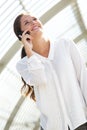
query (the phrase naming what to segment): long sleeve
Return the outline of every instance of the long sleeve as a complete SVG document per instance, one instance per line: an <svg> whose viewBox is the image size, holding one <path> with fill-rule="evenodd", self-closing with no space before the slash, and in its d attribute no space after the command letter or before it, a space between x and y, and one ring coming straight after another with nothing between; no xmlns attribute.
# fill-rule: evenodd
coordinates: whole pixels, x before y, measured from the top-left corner
<svg viewBox="0 0 87 130"><path fill-rule="evenodd" d="M45 83L45 76L44 67L41 61L37 56L34 55L29 58L26 58L26 61L23 60L25 59L20 60L17 64L16 66L17 70L26 82L27 84L32 85L36 85L37 86Z"/></svg>
<svg viewBox="0 0 87 130"><path fill-rule="evenodd" d="M87 105L87 71L86 64L84 59L81 55L78 48L76 46L74 42L72 41L68 41L70 44L70 52L72 60L76 73L79 84L80 87L85 101Z"/></svg>

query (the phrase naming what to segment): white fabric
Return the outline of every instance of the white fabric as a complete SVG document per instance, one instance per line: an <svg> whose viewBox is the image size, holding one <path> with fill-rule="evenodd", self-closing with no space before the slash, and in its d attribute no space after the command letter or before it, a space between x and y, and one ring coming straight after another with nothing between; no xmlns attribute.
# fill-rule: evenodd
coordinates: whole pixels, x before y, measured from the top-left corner
<svg viewBox="0 0 87 130"><path fill-rule="evenodd" d="M26 57L20 60L17 64L17 69L26 82L34 86L37 103L37 104L42 114L41 117L41 124L45 130L67 130L67 125L68 125L73 129L74 129L83 124L87 121L85 112L86 108L87 100L87 89L86 91L87 85L87 72L85 64L82 58L79 53L78 49L77 49L75 44L72 41L64 39L60 39L50 44L50 50L48 58L46 58L36 53L32 56L29 58Z"/></svg>

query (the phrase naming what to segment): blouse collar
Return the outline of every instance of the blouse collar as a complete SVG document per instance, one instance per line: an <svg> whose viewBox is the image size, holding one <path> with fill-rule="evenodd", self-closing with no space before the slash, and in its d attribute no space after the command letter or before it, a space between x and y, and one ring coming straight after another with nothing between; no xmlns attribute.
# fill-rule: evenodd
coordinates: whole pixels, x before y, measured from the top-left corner
<svg viewBox="0 0 87 130"><path fill-rule="evenodd" d="M35 52L33 53L36 55L40 58L42 59L46 59L53 60L54 52L54 42L51 42L50 40L50 48L49 53L47 58Z"/></svg>

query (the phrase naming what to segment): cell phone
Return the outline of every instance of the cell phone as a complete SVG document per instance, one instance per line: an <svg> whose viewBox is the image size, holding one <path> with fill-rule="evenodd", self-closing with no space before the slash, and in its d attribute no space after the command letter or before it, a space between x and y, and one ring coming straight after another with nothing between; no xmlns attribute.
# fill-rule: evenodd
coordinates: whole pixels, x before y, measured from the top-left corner
<svg viewBox="0 0 87 130"><path fill-rule="evenodd" d="M24 34L30 34L30 32L28 31Z"/></svg>
<svg viewBox="0 0 87 130"><path fill-rule="evenodd" d="M30 32L28 31L24 34L29 34L30 36ZM27 38L28 41L31 39Z"/></svg>
<svg viewBox="0 0 87 130"><path fill-rule="evenodd" d="M25 31L21 31L20 30L19 35L23 35L21 34ZM24 34L29 34L30 36L30 32L28 31ZM21 37L17 37L19 38L20 41L21 39ZM28 37L27 40L30 40Z"/></svg>

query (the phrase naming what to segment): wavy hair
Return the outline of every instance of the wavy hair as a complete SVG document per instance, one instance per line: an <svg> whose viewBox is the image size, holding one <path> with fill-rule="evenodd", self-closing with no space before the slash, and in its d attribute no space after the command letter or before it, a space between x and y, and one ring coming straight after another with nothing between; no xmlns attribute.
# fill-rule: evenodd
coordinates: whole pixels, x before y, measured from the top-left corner
<svg viewBox="0 0 87 130"><path fill-rule="evenodd" d="M23 78L21 76L23 83L23 87L22 85L21 91L22 95L26 96L30 94L30 98L31 98L35 101L36 101L35 96L34 90L34 86L31 86L25 82ZM25 57L26 55L26 53L24 47L23 47L21 51L21 58Z"/></svg>

